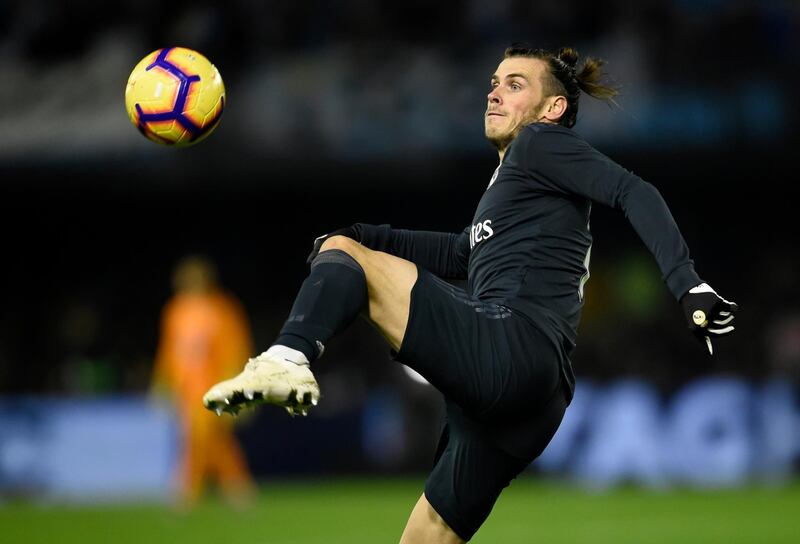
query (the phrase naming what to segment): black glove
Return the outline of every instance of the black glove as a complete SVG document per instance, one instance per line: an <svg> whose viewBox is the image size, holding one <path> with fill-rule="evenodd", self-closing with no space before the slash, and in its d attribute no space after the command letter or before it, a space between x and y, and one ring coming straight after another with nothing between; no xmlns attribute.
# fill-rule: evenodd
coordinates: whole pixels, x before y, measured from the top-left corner
<svg viewBox="0 0 800 544"><path fill-rule="evenodd" d="M360 243L360 236L355 226L350 226L348 227L342 228L318 237L314 241L312 251L308 256L306 261L308 265L315 259L319 252L321 247L325 240L333 236L340 235L345 236L354 240Z"/></svg>
<svg viewBox="0 0 800 544"><path fill-rule="evenodd" d="M705 342L710 354L714 354L710 337L719 337L727 335L734 331L733 321L739 305L721 298L708 284L704 283L689 290L680 300L690 330L700 342Z"/></svg>

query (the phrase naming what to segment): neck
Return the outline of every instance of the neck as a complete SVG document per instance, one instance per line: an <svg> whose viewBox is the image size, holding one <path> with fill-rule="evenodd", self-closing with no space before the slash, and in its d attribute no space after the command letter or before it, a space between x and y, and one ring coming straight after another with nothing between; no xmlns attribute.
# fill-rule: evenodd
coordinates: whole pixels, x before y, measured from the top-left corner
<svg viewBox="0 0 800 544"><path fill-rule="evenodd" d="M553 124L557 124L556 122L546 118L545 116L542 116L536 119L524 124L523 127L535 123ZM511 140L502 149L498 149L498 153L500 162L502 163L506 151L508 147L511 143L516 137L516 133Z"/></svg>

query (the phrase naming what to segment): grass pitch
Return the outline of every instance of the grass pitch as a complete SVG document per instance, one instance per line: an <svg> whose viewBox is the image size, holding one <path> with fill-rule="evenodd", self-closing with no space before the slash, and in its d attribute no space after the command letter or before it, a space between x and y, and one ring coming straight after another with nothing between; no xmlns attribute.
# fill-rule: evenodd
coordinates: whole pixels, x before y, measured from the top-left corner
<svg viewBox="0 0 800 544"><path fill-rule="evenodd" d="M382 543L398 542L408 514L419 496L423 481L422 477L399 480L326 480L295 482L266 482L258 502L249 510L237 511L212 498L190 511L182 514L167 506L154 504L119 504L83 506L46 505L17 502L0 503L0 543L156 544L161 543L213 544L243 542L250 544ZM531 478L521 478L504 492L487 522L471 542L480 543L698 543L787 543L800 541L800 483L776 489L752 488L723 491L674 490L659 492L628 488L596 493L561 484L544 483Z"/></svg>

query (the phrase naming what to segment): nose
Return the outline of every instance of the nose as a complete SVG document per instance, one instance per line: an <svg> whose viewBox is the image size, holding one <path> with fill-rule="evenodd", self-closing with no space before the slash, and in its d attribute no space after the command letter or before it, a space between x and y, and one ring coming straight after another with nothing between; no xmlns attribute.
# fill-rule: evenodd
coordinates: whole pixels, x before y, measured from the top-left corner
<svg viewBox="0 0 800 544"><path fill-rule="evenodd" d="M487 98L489 102L489 103L498 104L500 104L502 101L498 92L499 87L495 87L488 93Z"/></svg>

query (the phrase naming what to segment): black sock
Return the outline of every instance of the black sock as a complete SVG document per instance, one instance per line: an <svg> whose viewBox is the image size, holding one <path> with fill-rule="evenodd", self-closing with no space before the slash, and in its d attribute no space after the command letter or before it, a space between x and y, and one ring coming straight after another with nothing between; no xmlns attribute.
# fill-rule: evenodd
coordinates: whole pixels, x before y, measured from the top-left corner
<svg viewBox="0 0 800 544"><path fill-rule="evenodd" d="M357 316L367 302L367 293L365 273L357 261L344 251L336 249L331 249L320 253L312 262L310 274L302 284L288 318L273 344L280 344L302 352L310 362L320 356L327 340L348 326Z"/></svg>

